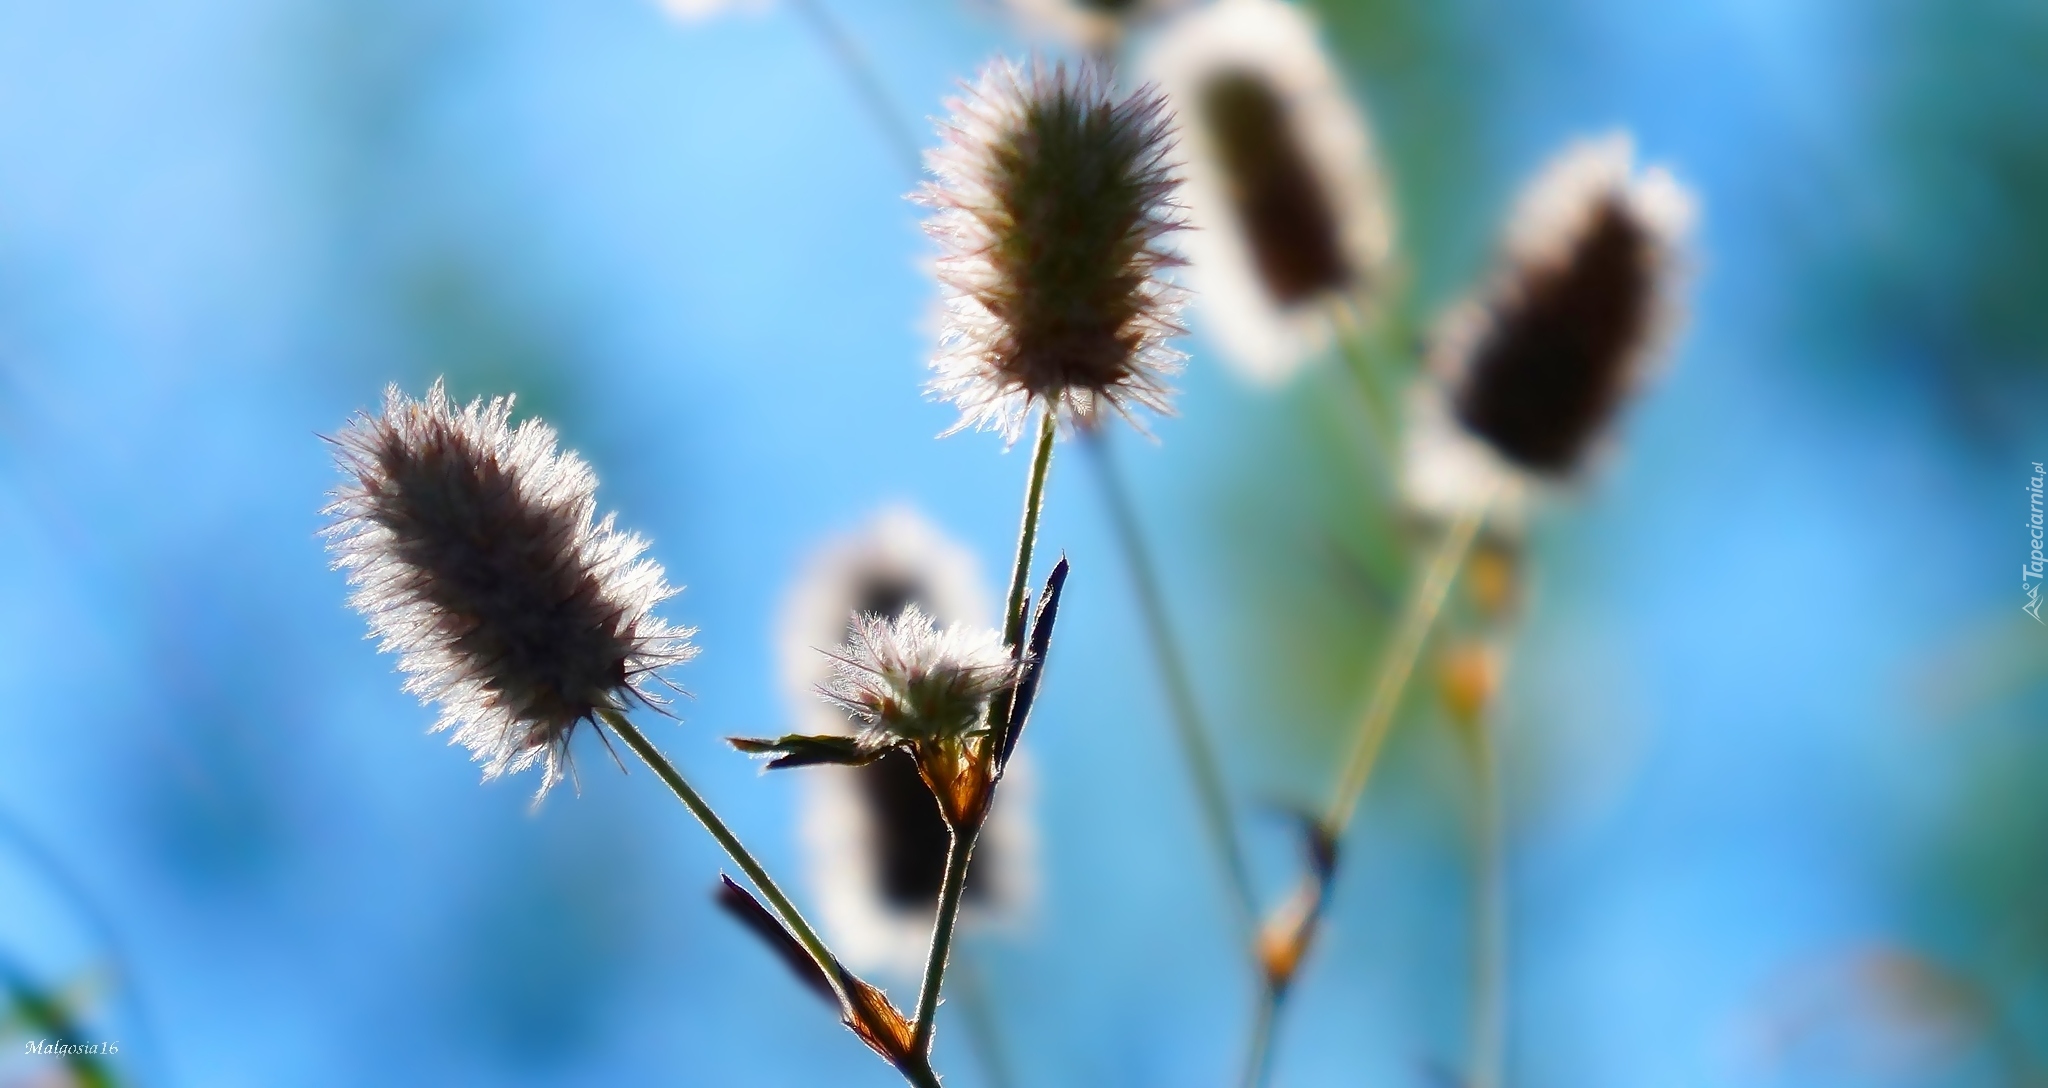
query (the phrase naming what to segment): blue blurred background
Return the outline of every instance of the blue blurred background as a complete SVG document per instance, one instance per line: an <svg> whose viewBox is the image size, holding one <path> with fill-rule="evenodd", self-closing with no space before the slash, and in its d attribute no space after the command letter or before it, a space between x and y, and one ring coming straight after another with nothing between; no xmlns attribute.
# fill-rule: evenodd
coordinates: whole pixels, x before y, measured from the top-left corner
<svg viewBox="0 0 2048 1088"><path fill-rule="evenodd" d="M890 1085L895 1079L711 905L718 851L644 772L621 779L595 744L582 751L582 788L529 811L532 778L484 785L373 650L315 533L335 471L321 440L393 381L416 393L442 373L460 397L513 391L597 466L603 494L686 590L667 614L703 629L682 721L655 734L780 873L798 870L791 785L722 748L719 737L784 725L773 622L788 581L820 539L906 500L1004 569L1024 461L988 434L934 440L951 413L919 396L934 296L904 166L799 9L768 4L689 22L641 0L0 0L0 868L0 950L11 976L74 993L86 1036L120 1041L119 1069L137 1085L598 1084ZM1500 212L1522 177L1568 137L1625 125L1696 188L1705 208L1689 333L1593 487L1536 526L1532 609L1508 693L1514 983L1512 1080L1516 1085L2013 1084L2048 1067L2047 632L2019 611L2030 464L2048 456L2048 10L2028 0L1325 1L1318 13L1383 139L1422 309L1443 304L1482 270ZM1251 997L1100 500L1077 457L1056 462L1045 539L1075 562L1057 661L1034 725L1044 877L1029 927L976 939L1022 1084L1219 1085L1232 1079ZM1277 392L1244 387L1210 359L1198 309L1179 416L1120 444L1241 796L1263 813L1320 798L1362 684L1362 629L1324 558L1355 500L1319 373ZM1366 803L1325 940L1280 1038L1279 1084L1445 1084L1464 1043L1465 784L1452 741L1425 716L1405 726ZM1029 48L1006 11L967 0L826 1L914 122L992 54ZM1283 817L1254 816L1262 879L1277 895L1293 865ZM939 1042L950 1083L983 1084L955 1032ZM40 1078L11 1023L0 1078Z"/></svg>

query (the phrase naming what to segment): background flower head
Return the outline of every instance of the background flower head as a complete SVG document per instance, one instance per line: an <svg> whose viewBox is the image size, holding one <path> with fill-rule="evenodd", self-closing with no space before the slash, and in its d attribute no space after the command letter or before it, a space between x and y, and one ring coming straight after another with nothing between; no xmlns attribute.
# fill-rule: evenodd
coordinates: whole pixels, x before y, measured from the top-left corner
<svg viewBox="0 0 2048 1088"><path fill-rule="evenodd" d="M1393 247L1393 221L1366 119L1323 49L1318 29L1308 14L1281 0L1223 0L1173 21L1147 58L1145 65L1173 102L1186 151L1187 197L1194 227L1181 241L1190 261L1189 280L1226 360L1255 381L1281 381L1330 340L1330 303L1362 299L1381 281Z"/></svg>
<svg viewBox="0 0 2048 1088"><path fill-rule="evenodd" d="M1624 133L1570 144L1527 185L1507 225L1497 270L1478 296L1448 316L1433 350L1433 368L1446 385L1457 421L1516 467L1556 479L1576 471L1675 324L1679 249L1694 215L1694 201L1666 170L1636 169L1632 141Z"/></svg>

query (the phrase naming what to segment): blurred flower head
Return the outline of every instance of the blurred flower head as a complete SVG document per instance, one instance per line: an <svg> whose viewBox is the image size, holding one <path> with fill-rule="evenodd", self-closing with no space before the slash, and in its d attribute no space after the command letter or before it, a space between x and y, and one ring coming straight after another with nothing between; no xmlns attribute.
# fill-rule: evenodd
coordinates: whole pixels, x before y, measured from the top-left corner
<svg viewBox="0 0 2048 1088"><path fill-rule="evenodd" d="M1524 191L1507 227L1497 270L1479 296L1451 313L1433 345L1432 370L1445 384L1452 413L1460 425L1520 471L1560 479L1576 472L1666 337L1675 316L1680 247L1693 217L1693 198L1662 168L1636 170L1631 140L1623 133L1572 144L1540 172Z"/></svg>
<svg viewBox="0 0 2048 1088"><path fill-rule="evenodd" d="M1307 14L1282 0L1224 0L1174 22L1148 58L1147 68L1165 89L1179 118L1187 157L1187 197L1194 226L1183 243L1192 265L1189 275L1227 360L1249 379L1283 380L1331 337L1329 305L1360 299L1379 283L1393 246L1393 224L1368 125L1320 44L1318 30Z"/></svg>
<svg viewBox="0 0 2048 1088"><path fill-rule="evenodd" d="M835 948L858 970L880 968L915 973L928 947L932 908L941 885L949 842L948 828L912 756L894 751L863 767L822 766L801 774L803 840L823 920ZM989 611L974 556L910 509L896 507L820 551L797 581L783 615L782 668L792 709L805 733L848 734L862 725L842 708L817 698L816 689L831 679L834 661L816 649L845 641L853 613L895 617L913 604L942 624L984 625ZM1027 754L1021 751L1010 766L980 839L966 892L966 921L976 924L1016 914L1028 898L1035 843L1029 815L1030 775Z"/></svg>
<svg viewBox="0 0 2048 1088"><path fill-rule="evenodd" d="M491 778L545 761L542 795L563 777L571 732L599 709L652 698L644 685L662 668L691 657L690 630L673 628L651 614L672 593L657 563L642 558L646 541L615 529L613 515L594 521L596 480L588 465L572 452L558 451L556 433L536 419L510 426L511 397L455 407L438 381L420 401L389 388L381 414L357 416L333 442L347 482L333 493L326 535L355 592L349 602L368 619L382 650L398 652L408 691L441 708L435 731L451 728Z"/></svg>
<svg viewBox="0 0 2048 1088"><path fill-rule="evenodd" d="M943 247L938 276L947 292L947 314L930 390L963 412L954 429L992 427L1014 440L1033 402L1040 400L1070 423L1092 425L1105 407L1129 417L1134 404L1168 412L1166 380L1181 358L1165 341L1178 333L1179 292L1163 276L1177 261L1161 240L1181 225L1169 155L1173 142L1163 99L1148 88L1120 97L1108 72L1093 65L1021 66L998 58L965 95L949 103L953 113L941 126L944 143L926 157L935 180L924 185L915 198L936 209L925 228Z"/></svg>
<svg viewBox="0 0 2048 1088"><path fill-rule="evenodd" d="M1434 337L1429 368L1409 393L1401 472L1402 497L1412 511L1446 521L1485 503L1494 528L1513 533L1526 519L1528 504L1545 482L1565 479L1579 470L1674 325L1681 246L1694 214L1693 198L1663 169L1636 170L1630 138L1620 134L1571 144L1526 187L1505 231L1497 269L1481 291L1446 314Z"/></svg>

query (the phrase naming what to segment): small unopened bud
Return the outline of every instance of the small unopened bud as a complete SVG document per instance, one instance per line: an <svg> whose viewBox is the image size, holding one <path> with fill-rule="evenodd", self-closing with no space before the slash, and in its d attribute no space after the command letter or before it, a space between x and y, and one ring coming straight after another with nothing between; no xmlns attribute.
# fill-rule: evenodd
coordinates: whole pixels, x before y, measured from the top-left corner
<svg viewBox="0 0 2048 1088"><path fill-rule="evenodd" d="M367 617L382 649L398 652L408 691L441 707L435 731L451 728L491 778L545 761L541 795L563 778L573 728L601 710L652 697L643 687L662 667L689 659L691 630L672 628L651 614L672 592L640 537L615 530L612 516L594 520L596 476L576 454L557 450L555 432L535 419L510 426L510 397L455 407L438 381L420 401L390 388L381 414L358 416L333 442L347 480L326 509L330 546L355 589L350 603Z"/></svg>
<svg viewBox="0 0 2048 1088"><path fill-rule="evenodd" d="M944 247L938 276L950 295L931 392L961 408L955 428L990 427L1014 440L1033 401L1045 403L1071 422L1091 426L1105 407L1129 418L1133 405L1168 412L1166 376L1178 369L1180 355L1165 343L1178 332L1179 293L1163 276L1178 260L1160 241L1181 225L1169 155L1173 145L1164 99L1148 88L1120 97L1109 74L1092 64L1023 67L997 59L940 126L946 142L927 157L935 178L915 198L937 209L926 228Z"/></svg>
<svg viewBox="0 0 2048 1088"><path fill-rule="evenodd" d="M1283 0L1223 0L1174 22L1148 60L1148 69L1166 90L1182 125L1188 161L1188 197L1194 226L1184 243L1203 314L1211 321L1228 360L1254 380L1281 380L1329 341L1331 305L1364 298L1377 284L1392 249L1392 226L1369 127L1324 51L1311 16Z"/></svg>
<svg viewBox="0 0 2048 1088"><path fill-rule="evenodd" d="M1498 622L1506 618L1519 604L1522 592L1520 546L1498 535L1482 535L1467 562L1463 580L1472 603L1481 618L1490 622Z"/></svg>
<svg viewBox="0 0 2048 1088"><path fill-rule="evenodd" d="M1457 725L1468 730L1482 727L1483 717L1499 687L1502 668L1500 651L1483 639L1454 643L1442 652L1439 667L1439 690L1447 710Z"/></svg>
<svg viewBox="0 0 2048 1088"><path fill-rule="evenodd" d="M1572 145L1541 172L1524 193L1509 225L1500 267L1481 297L1454 316L1440 339L1436 369L1448 385L1455 419L1509 462L1539 476L1564 477L1578 469L1660 344L1673 316L1678 248L1692 216L1692 199L1663 169L1636 170L1629 138L1618 136Z"/></svg>

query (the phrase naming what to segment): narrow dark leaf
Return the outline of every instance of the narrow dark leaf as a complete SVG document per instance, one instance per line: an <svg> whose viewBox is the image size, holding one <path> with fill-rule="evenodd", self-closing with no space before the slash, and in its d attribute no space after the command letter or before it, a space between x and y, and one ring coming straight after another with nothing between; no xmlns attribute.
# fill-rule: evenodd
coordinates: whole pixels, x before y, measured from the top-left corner
<svg viewBox="0 0 2048 1088"><path fill-rule="evenodd" d="M1339 841L1338 835L1318 816L1306 816L1302 821L1302 831L1306 855L1313 874L1318 881L1326 886L1334 873L1337 864Z"/></svg>
<svg viewBox="0 0 2048 1088"><path fill-rule="evenodd" d="M1000 749L999 766L1006 765L1028 720L1046 661L1063 587L1069 573L1069 563L1064 553L1049 576L1038 607L1028 643L1025 668L1013 695Z"/></svg>
<svg viewBox="0 0 2048 1088"><path fill-rule="evenodd" d="M885 753L888 749L867 744L856 737L829 735L793 735L772 739L729 737L728 742L739 751L752 755L772 755L776 757L767 764L767 769L781 769L817 765L839 765L858 766L871 763Z"/></svg>
<svg viewBox="0 0 2048 1088"><path fill-rule="evenodd" d="M722 909L762 941L797 977L800 982L836 1008L841 1002L824 972L803 946L752 894L721 872L721 884L714 892L715 900Z"/></svg>

